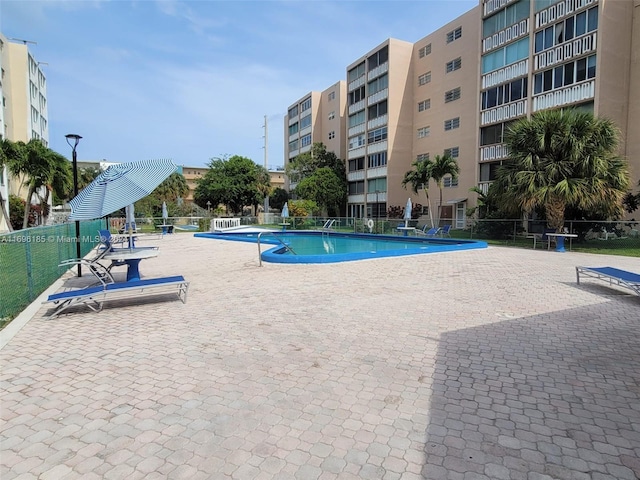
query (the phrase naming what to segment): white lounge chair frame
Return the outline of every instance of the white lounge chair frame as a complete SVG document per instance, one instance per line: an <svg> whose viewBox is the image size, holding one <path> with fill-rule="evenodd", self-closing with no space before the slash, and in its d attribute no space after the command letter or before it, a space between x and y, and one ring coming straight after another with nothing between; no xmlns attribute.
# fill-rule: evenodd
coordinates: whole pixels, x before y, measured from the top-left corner
<svg viewBox="0 0 640 480"><path fill-rule="evenodd" d="M611 267L587 267L577 266L576 269L577 283L580 284L580 275L607 281L610 285L614 284L632 290L635 294L640 295L640 274L638 274Z"/></svg>
<svg viewBox="0 0 640 480"><path fill-rule="evenodd" d="M182 276L172 276L134 281L114 283L75 290L71 290L51 295L44 303L53 303L57 305L48 318L54 318L73 306L84 304L93 311L98 312L102 310L104 302L109 298L124 298L133 296L138 297L142 294L151 292L157 294L156 289L177 289L178 298L186 303L189 284Z"/></svg>

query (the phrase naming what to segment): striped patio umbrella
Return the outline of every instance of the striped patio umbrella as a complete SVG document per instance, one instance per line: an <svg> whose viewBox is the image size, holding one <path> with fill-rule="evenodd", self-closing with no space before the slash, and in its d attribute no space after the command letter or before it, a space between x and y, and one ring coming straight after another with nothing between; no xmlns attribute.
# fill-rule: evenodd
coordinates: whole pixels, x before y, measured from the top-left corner
<svg viewBox="0 0 640 480"><path fill-rule="evenodd" d="M75 197L70 203L72 212L68 220L89 220L103 217L149 195L157 186L176 170L177 166L167 159L130 162L111 166L101 174Z"/></svg>

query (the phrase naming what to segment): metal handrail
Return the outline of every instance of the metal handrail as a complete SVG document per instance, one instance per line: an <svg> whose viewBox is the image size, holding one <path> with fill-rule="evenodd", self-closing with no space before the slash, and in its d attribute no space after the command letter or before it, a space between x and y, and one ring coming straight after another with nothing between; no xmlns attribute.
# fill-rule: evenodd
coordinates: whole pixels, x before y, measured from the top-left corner
<svg viewBox="0 0 640 480"><path fill-rule="evenodd" d="M260 268L262 266L261 255L261 248L260 239L263 234L269 234L273 235L276 239L284 248L292 253L292 254L297 255L295 251L281 239L273 232L260 232L257 237L257 242L259 254L259 264Z"/></svg>

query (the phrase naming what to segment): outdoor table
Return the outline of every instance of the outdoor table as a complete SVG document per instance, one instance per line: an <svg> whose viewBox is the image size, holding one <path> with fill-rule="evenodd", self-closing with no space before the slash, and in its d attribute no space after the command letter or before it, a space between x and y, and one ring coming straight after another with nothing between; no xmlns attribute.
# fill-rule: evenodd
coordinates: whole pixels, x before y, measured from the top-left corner
<svg viewBox="0 0 640 480"><path fill-rule="evenodd" d="M103 258L115 262L125 262L127 265L127 281L135 281L140 280L139 264L141 260L158 256L159 252L156 248L124 248L122 249L117 249L105 255Z"/></svg>
<svg viewBox="0 0 640 480"><path fill-rule="evenodd" d="M577 238L578 236L577 234L563 233L545 233L548 238L548 248L550 248L550 243L552 237L556 238L556 252L565 252L564 241L565 238L569 238L569 250L571 250L571 238Z"/></svg>
<svg viewBox="0 0 640 480"><path fill-rule="evenodd" d="M156 226L162 229L162 234L164 235L168 233L169 233L169 227L173 226L171 225L164 224Z"/></svg>

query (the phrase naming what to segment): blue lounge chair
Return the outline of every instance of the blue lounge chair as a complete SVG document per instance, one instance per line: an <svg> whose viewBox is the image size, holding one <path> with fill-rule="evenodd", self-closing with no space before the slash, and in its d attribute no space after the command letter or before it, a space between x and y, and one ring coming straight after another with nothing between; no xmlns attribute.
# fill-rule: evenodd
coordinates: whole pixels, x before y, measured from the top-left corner
<svg viewBox="0 0 640 480"><path fill-rule="evenodd" d="M640 274L638 274L611 267L585 267L577 266L576 269L577 283L580 284L580 275L608 281L610 285L613 284L632 290L635 294L640 295Z"/></svg>
<svg viewBox="0 0 640 480"><path fill-rule="evenodd" d="M450 238L451 238L450 231L452 226L450 225L445 225L440 229L439 234L442 237L446 236L445 235Z"/></svg>
<svg viewBox="0 0 640 480"><path fill-rule="evenodd" d="M438 227L434 227L427 229L428 225L425 225L422 229L416 230L415 231L416 235L419 235L429 237L434 237L440 232L440 228Z"/></svg>
<svg viewBox="0 0 640 480"><path fill-rule="evenodd" d="M181 276L173 276L169 277L165 277L125 282L114 283L80 289L72 290L50 295L44 303L53 303L57 305L54 310L48 317L53 318L59 315L67 309L77 305L84 304L93 311L97 312L101 311L105 300L109 297L114 297L123 298L127 296L133 296L138 297L142 294L151 290L154 291L159 288L178 288L178 297L185 304L189 283Z"/></svg>

